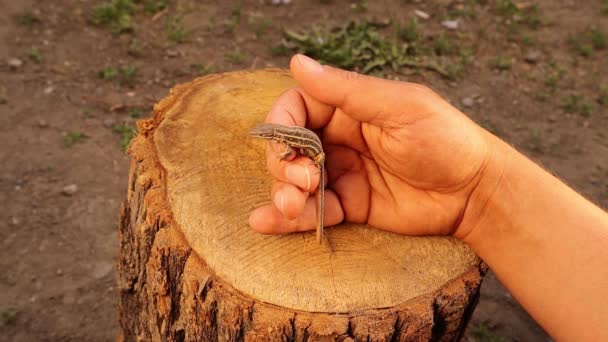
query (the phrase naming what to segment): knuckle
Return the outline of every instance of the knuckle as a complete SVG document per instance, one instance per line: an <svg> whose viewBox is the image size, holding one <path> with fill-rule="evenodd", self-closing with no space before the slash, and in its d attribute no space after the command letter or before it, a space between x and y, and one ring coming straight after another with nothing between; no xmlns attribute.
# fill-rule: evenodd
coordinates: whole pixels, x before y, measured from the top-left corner
<svg viewBox="0 0 608 342"><path fill-rule="evenodd" d="M343 71L342 74L343 79L350 82L353 81L357 81L361 76L359 73L352 71Z"/></svg>

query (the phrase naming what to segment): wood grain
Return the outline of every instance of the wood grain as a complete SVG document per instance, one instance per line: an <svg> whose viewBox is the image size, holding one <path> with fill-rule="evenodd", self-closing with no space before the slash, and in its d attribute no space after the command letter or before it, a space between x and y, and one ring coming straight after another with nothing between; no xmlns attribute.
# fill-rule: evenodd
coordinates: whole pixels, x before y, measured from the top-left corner
<svg viewBox="0 0 608 342"><path fill-rule="evenodd" d="M332 247L316 243L313 232L279 236L258 235L247 226L247 218L252 209L269 201L270 177L264 166L264 142L248 138L247 131L256 124L262 122L274 100L295 83L286 72L277 70L238 72L199 79L186 86L176 88L172 96L157 106L156 111L163 117L154 131L154 144L158 160L166 174L166 191L172 214L189 245L219 277L239 291L259 301L304 311L340 313L394 306L435 290L464 273L479 262L475 255L465 246L454 239L446 237L405 237L357 225L344 224L325 230Z"/></svg>

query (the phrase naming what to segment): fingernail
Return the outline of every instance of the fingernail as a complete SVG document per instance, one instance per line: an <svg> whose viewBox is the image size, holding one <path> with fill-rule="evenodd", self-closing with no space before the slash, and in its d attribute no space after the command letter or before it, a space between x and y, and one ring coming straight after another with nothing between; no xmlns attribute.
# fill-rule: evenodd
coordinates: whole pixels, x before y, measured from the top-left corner
<svg viewBox="0 0 608 342"><path fill-rule="evenodd" d="M323 71L323 66L316 61L304 55L298 54L296 57L298 61L301 65L306 71L313 72L319 72Z"/></svg>

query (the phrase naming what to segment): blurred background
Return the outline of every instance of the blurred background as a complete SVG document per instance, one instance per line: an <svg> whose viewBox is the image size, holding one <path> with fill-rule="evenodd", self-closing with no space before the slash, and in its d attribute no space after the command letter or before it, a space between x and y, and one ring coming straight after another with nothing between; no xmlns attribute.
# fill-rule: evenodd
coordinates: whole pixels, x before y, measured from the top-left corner
<svg viewBox="0 0 608 342"><path fill-rule="evenodd" d="M568 1L462 0L410 1L296 0L288 1L98 0L0 1L0 203L4 203L0 216L0 341L111 341L116 337L118 295L114 275L117 240L118 208L126 193L129 161L124 151L133 135L136 120L148 116L154 103L163 98L172 86L210 73L271 67L287 67L290 56L297 51L340 67L392 79L425 83L484 127L513 145L604 208L608 207L608 0ZM465 337L467 341L545 341L549 338L526 314L490 272L483 285L481 299Z"/></svg>

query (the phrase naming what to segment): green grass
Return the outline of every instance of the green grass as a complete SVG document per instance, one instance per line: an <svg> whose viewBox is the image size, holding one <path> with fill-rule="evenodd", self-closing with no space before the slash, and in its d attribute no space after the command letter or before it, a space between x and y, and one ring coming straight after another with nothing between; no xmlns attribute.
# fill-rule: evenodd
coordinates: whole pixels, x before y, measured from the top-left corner
<svg viewBox="0 0 608 342"><path fill-rule="evenodd" d="M600 94L598 98L598 103L603 106L608 106L608 86L604 86L600 88Z"/></svg>
<svg viewBox="0 0 608 342"><path fill-rule="evenodd" d="M256 36L256 39L261 40L259 39L263 38L267 31L273 27L273 23L271 19L267 17L261 16L258 16L254 17L250 17L250 23L252 27L252 29Z"/></svg>
<svg viewBox="0 0 608 342"><path fill-rule="evenodd" d="M434 53L440 56L449 55L456 53L459 51L457 42L450 35L446 34L441 34L434 38L433 47Z"/></svg>
<svg viewBox="0 0 608 342"><path fill-rule="evenodd" d="M409 21L405 26L395 25L396 36L391 39L386 38L377 28L374 24L367 22L351 22L345 25L327 29L315 25L310 30L297 32L290 30L284 30L284 39L281 44L273 48L275 54L284 53L287 49L291 52L297 51L317 59L322 63L329 64L345 69L355 70L365 74L382 72L389 69L397 73L403 67L418 69L430 69L446 77L451 76L443 64L432 54L433 46L427 46L419 38L418 25L416 21Z"/></svg>
<svg viewBox="0 0 608 342"><path fill-rule="evenodd" d="M119 124L121 125L116 125L113 127L113 131L118 134L119 134L120 138L119 143L120 146L123 151L126 150L131 140L135 137L136 133L134 129L130 126L126 124Z"/></svg>
<svg viewBox="0 0 608 342"><path fill-rule="evenodd" d="M602 31L597 27L592 27L589 34L590 39L591 43L594 48L594 49L599 50L605 49L608 45L608 39L605 33Z"/></svg>
<svg viewBox="0 0 608 342"><path fill-rule="evenodd" d="M236 50L225 53L224 58L224 60L228 63L235 65L242 65L245 61L245 55L239 50Z"/></svg>
<svg viewBox="0 0 608 342"><path fill-rule="evenodd" d="M515 1L511 0L497 0L494 5L494 11L497 15L499 24L503 27L506 32L507 38L512 41L517 41L528 46L534 45L534 37L532 32L535 31L543 25L543 21L541 17L541 12L540 7L536 4L520 7L517 6Z"/></svg>
<svg viewBox="0 0 608 342"><path fill-rule="evenodd" d="M408 20L404 27L398 28L398 32L400 36L400 38L407 42L412 43L416 42L421 38L422 34L419 29L418 22L415 18Z"/></svg>
<svg viewBox="0 0 608 342"><path fill-rule="evenodd" d="M134 25L132 16L135 12L136 8L136 3L132 0L112 0L95 6L91 13L91 21L95 24L109 27L116 33L128 32L133 31Z"/></svg>
<svg viewBox="0 0 608 342"><path fill-rule="evenodd" d="M152 13L156 13L167 8L169 5L170 1L168 0L142 0L144 1L139 1L143 3L143 7L146 12Z"/></svg>
<svg viewBox="0 0 608 342"><path fill-rule="evenodd" d="M510 70L512 67L512 59L510 56L504 55L497 55L490 63L490 67L494 69L501 70Z"/></svg>
<svg viewBox="0 0 608 342"><path fill-rule="evenodd" d="M135 57L140 57L142 54L144 47L143 43L139 40L136 38L132 38L129 42L129 44L127 50L128 54Z"/></svg>
<svg viewBox="0 0 608 342"><path fill-rule="evenodd" d="M17 312L13 310L3 310L0 315L1 326L11 326L15 324L17 320Z"/></svg>
<svg viewBox="0 0 608 342"><path fill-rule="evenodd" d="M86 139L90 137L85 134L86 133L78 132L69 132L63 136L63 143L64 147L69 148L73 146L78 143L82 142Z"/></svg>
<svg viewBox="0 0 608 342"><path fill-rule="evenodd" d="M28 57L33 61L37 63L41 63L42 59L42 56L38 48L36 47L31 47L29 51L28 52Z"/></svg>
<svg viewBox="0 0 608 342"><path fill-rule="evenodd" d="M31 9L26 9L25 11L17 15L16 18L17 23L23 26L30 27L37 23L40 23L41 21L33 12Z"/></svg>
<svg viewBox="0 0 608 342"><path fill-rule="evenodd" d="M241 18L241 9L240 7L236 7L231 10L231 13L227 20L226 18L225 25L226 31L229 33L234 33L238 26L239 26Z"/></svg>
<svg viewBox="0 0 608 342"><path fill-rule="evenodd" d="M130 109L129 108L128 115L132 118L140 118L143 112L143 109L138 107L134 107Z"/></svg>
<svg viewBox="0 0 608 342"><path fill-rule="evenodd" d="M545 72L543 81L544 85L548 88L551 93L555 93L557 90L560 82L564 74L564 71L553 64L550 64L550 67Z"/></svg>
<svg viewBox="0 0 608 342"><path fill-rule="evenodd" d="M471 330L471 334L473 338L473 341L478 342L508 342L505 338L496 334L489 329L485 324L481 323L475 325Z"/></svg>
<svg viewBox="0 0 608 342"><path fill-rule="evenodd" d="M589 57L593 55L597 50L602 50L608 48L608 37L606 33L596 26L590 28L578 37L570 37L569 41L572 48L582 56L585 57Z"/></svg>
<svg viewBox="0 0 608 342"><path fill-rule="evenodd" d="M364 0L357 0L357 1L350 4L351 11L352 10L356 12L366 12L368 9L368 1Z"/></svg>
<svg viewBox="0 0 608 342"><path fill-rule="evenodd" d="M590 117L593 110L593 106L591 102L586 98L584 96L571 94L567 96L564 100L563 104L563 108L567 113L571 113L578 114L584 117Z"/></svg>
<svg viewBox="0 0 608 342"><path fill-rule="evenodd" d="M110 66L106 67L98 72L98 77L102 79L111 81L113 80L117 80L123 85L132 85L135 80L138 76L139 70L136 66L130 65L125 66L117 67Z"/></svg>
<svg viewBox="0 0 608 342"><path fill-rule="evenodd" d="M199 63L193 63L195 64L191 64L191 68L195 70L199 76L203 76L214 72L214 68L212 63L205 64Z"/></svg>
<svg viewBox="0 0 608 342"><path fill-rule="evenodd" d="M167 35L167 39L171 42L177 44L182 43L186 41L189 35L189 31L183 26L182 21L182 15L175 15L177 16L170 17L167 22L167 29L166 27Z"/></svg>
<svg viewBox="0 0 608 342"><path fill-rule="evenodd" d="M453 19L456 18L465 18L472 19L477 18L477 7L481 1L477 0L467 0L463 2L465 3L459 2L451 2L448 6L448 17Z"/></svg>
<svg viewBox="0 0 608 342"><path fill-rule="evenodd" d="M165 9L169 6L170 0L110 0L94 6L90 14L90 18L91 22L97 25L108 27L115 33L134 32L135 26L133 16L139 11L143 10L148 13L155 13Z"/></svg>

